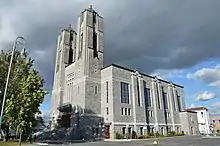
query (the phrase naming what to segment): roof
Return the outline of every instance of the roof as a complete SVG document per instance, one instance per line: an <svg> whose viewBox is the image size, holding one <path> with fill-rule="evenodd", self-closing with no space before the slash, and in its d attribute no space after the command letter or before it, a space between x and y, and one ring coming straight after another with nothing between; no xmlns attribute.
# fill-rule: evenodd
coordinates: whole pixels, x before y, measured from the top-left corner
<svg viewBox="0 0 220 146"><path fill-rule="evenodd" d="M198 110L209 110L205 107L195 107L186 109L187 110L193 111Z"/></svg>
<svg viewBox="0 0 220 146"><path fill-rule="evenodd" d="M182 111L184 112L195 113L197 113L197 112L186 109L187 110Z"/></svg>
<svg viewBox="0 0 220 146"><path fill-rule="evenodd" d="M114 64L109 64L111 65L108 65L102 68L102 70L107 68L111 66L125 70L132 72L136 72L135 71L134 69L131 69L124 67ZM154 76L152 76L144 73L140 73L141 75L146 76L153 79L154 78L156 77ZM171 83L171 82L161 79L157 79L160 81L166 83ZM185 88L183 86L173 83L173 85L178 86L176 87Z"/></svg>

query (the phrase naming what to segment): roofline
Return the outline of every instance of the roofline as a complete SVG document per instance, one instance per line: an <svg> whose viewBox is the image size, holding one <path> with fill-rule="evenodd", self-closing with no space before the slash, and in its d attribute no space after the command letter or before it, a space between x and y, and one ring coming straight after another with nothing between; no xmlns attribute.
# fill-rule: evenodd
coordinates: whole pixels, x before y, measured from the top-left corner
<svg viewBox="0 0 220 146"><path fill-rule="evenodd" d="M208 108L201 106L199 107L194 107L185 109L188 110L198 110L203 109L204 111L204 109L208 111Z"/></svg>
<svg viewBox="0 0 220 146"><path fill-rule="evenodd" d="M101 70L103 70L111 66L119 68L132 72L136 71L125 67L123 67L115 64L111 64L109 65L108 65L102 68ZM152 76L151 76L147 74L138 72L142 75L145 76L146 76L153 79L154 78L156 77ZM169 83L171 82L162 79L158 79L159 81L167 83ZM174 85L181 88L185 88L181 85L177 85L179 84L172 83Z"/></svg>
<svg viewBox="0 0 220 146"><path fill-rule="evenodd" d="M197 112L189 110L186 110L182 111L179 112L186 112L193 113L197 113Z"/></svg>

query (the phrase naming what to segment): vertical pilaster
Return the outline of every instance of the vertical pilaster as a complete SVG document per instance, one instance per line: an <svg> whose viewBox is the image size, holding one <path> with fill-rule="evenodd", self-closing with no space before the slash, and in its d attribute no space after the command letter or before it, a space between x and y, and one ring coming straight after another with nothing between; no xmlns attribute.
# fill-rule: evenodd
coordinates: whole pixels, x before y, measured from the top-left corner
<svg viewBox="0 0 220 146"><path fill-rule="evenodd" d="M156 91L157 93L156 89L157 83L156 85L156 80L154 79L153 78L151 82L152 84L152 89L153 99L154 111L155 123L154 121L155 125L154 126L157 132L159 130L158 123L158 115L157 102Z"/></svg>
<svg viewBox="0 0 220 146"><path fill-rule="evenodd" d="M131 78L131 80L132 84L131 82L132 90L132 100L133 112L134 126L134 131L137 131L137 127L136 122L137 121L136 114L136 95L135 97L136 91L136 85L137 77L135 73L132 73Z"/></svg>
<svg viewBox="0 0 220 146"><path fill-rule="evenodd" d="M142 75L140 75L138 76L139 86L139 92L140 96L139 94L140 102L140 106L143 107L144 105L144 90L143 79Z"/></svg>
<svg viewBox="0 0 220 146"><path fill-rule="evenodd" d="M174 108L173 93L173 89L172 84L169 84L168 87L168 95L169 99L170 111L171 111L170 115L171 115L172 126L173 130L172 128L173 132L175 130L174 119Z"/></svg>

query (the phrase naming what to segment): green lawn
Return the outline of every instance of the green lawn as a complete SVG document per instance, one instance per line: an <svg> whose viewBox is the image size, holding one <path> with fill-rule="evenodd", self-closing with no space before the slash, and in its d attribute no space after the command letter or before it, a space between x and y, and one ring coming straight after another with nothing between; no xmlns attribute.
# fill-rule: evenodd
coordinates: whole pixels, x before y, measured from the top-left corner
<svg viewBox="0 0 220 146"><path fill-rule="evenodd" d="M0 146L18 146L19 143L17 142L9 142L11 141L7 142L0 141ZM26 143L22 143L22 146L28 144Z"/></svg>

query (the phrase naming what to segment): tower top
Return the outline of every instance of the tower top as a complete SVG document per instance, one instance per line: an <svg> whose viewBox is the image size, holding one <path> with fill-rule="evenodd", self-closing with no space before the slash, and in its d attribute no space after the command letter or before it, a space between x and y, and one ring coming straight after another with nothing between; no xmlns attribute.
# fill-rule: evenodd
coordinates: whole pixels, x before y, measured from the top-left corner
<svg viewBox="0 0 220 146"><path fill-rule="evenodd" d="M92 9L92 5L90 5L90 9Z"/></svg>

